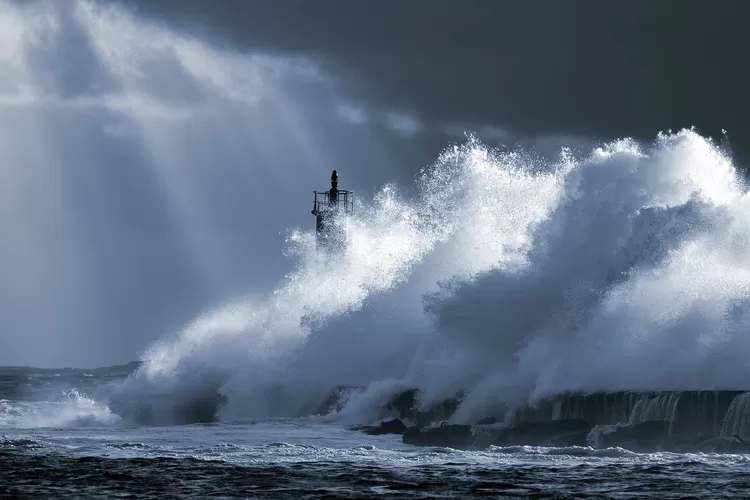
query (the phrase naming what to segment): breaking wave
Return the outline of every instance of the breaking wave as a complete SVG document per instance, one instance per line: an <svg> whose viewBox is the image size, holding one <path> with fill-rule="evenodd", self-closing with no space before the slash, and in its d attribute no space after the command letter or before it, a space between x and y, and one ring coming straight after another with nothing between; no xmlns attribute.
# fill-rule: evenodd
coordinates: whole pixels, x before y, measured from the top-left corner
<svg viewBox="0 0 750 500"><path fill-rule="evenodd" d="M74 389L64 392L58 400L36 401L24 401L0 399L0 428L13 428L17 429L32 428L82 427L98 427L116 425L122 420L116 415L104 404Z"/></svg>
<svg viewBox="0 0 750 500"><path fill-rule="evenodd" d="M747 389L749 384L750 201L741 175L723 148L692 130L660 135L649 144L626 139L574 151L564 148L553 161L525 149L495 150L474 138L445 150L417 179L414 191L391 184L358 205L356 215L340 222L347 243L334 255L316 250L312 226L289 232L284 251L296 266L276 287L199 316L182 330L150 346L137 373L96 397L118 414L156 422L204 421L218 410L220 419L313 414L336 386L358 387L338 409L342 416L366 416L400 390L418 387L424 404L467 391L458 415L470 415L474 408L496 403L534 400L565 391ZM67 198L53 189L60 177L95 177L101 173L62 171L80 160L90 167L135 149L134 162L152 168L162 196L170 199L206 274L232 274L211 236L217 214L206 215L224 192L191 203L209 189L215 166L232 163L225 171L265 196L278 171L248 184L244 129L253 128L256 156L277 157L290 148L287 139L272 141L275 131L295 135L313 166L304 174L314 178L329 166L294 112L295 102L280 90L306 86L320 77L312 64L214 49L196 37L177 35L159 23L142 23L116 6L83 1L9 4L0 17L1 106L15 114L1 125L11 164L1 173L14 196L2 197L4 225L25 236L30 227L59 231L59 219L40 216L61 211ZM72 395L70 410L52 412L66 421L111 419L108 409ZM8 307L21 323L40 321L38 331L54 330L45 317L68 317L62 304L58 316ZM7 293L36 303L37 295L52 290L35 267L39 261L24 261L36 274L35 287ZM64 290L82 317L99 308L78 297L97 298L83 282L78 290ZM18 255L56 245L52 240L18 237ZM336 97L323 85L303 99L312 110L322 94L333 103ZM73 245L65 269L85 268L83 254ZM72 119L86 124L84 135L65 135ZM88 141L105 141L118 145L108 157ZM31 409L39 424L56 425L43 410ZM51 64L62 53L76 63L69 67ZM199 173L188 171L192 157L201 157ZM13 116L34 117L20 128ZM290 83L288 73L310 77ZM25 192L22 180L41 188ZM303 173L284 170L280 180ZM24 274L11 282L29 283Z"/></svg>
<svg viewBox="0 0 750 500"><path fill-rule="evenodd" d="M727 153L691 129L659 136L651 145L623 139L578 155L563 149L558 162L544 162L529 152L496 152L474 139L445 151L418 179L418 196L405 200L394 185L386 187L342 226L348 245L336 256L316 253L313 232L298 230L288 236L289 253L298 259L298 267L268 297L242 301L199 318L179 334L152 346L139 373L127 383L130 390L195 396L197 387L223 395L222 417L293 415L311 411L332 387L345 384L364 386L371 410L402 388L419 387L425 403L452 395L459 389L469 392L461 410L498 401L528 401L566 391L721 389L743 389L748 385L750 344L747 340L750 224L745 186ZM348 400L366 411L361 395Z"/></svg>

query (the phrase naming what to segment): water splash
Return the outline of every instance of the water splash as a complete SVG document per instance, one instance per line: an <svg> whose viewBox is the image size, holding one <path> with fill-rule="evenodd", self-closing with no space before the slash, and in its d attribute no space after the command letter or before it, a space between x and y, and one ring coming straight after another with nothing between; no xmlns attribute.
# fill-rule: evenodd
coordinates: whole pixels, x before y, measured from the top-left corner
<svg viewBox="0 0 750 500"><path fill-rule="evenodd" d="M447 150L416 181L416 195L407 198L397 186L387 186L341 224L348 243L336 257L317 254L311 229L290 232L286 252L297 265L276 287L203 314L184 329L149 347L141 370L116 391L128 401L159 401L167 416L186 403L218 393L223 397L223 417L291 415L313 412L335 385L368 387L351 400L363 414L391 391L419 387L424 405L462 389L469 393L457 417L470 415L473 408L500 402L533 400L567 390L619 390L745 389L750 379L748 329L750 214L746 188L727 154L713 142L691 130L661 135L648 145L627 138L576 154L564 148L556 161L545 161L530 151L499 152L473 139ZM229 165L246 158L237 129L253 128L258 143L280 127L295 132L296 143L315 166L307 176L323 179L329 170L319 146L282 94L277 60L222 51L92 2L38 2L25 11L11 6L0 15L0 64L6 76L0 83L0 103L8 112L33 109L21 124L2 121L4 144L16 159L0 186L15 186L1 202L13 208L5 213L65 213L76 197L66 189L73 173L40 165L58 166L58 154L87 149L80 137L58 138L61 120L54 129L41 119L48 111L92 117L91 130L116 115L114 135L127 134L140 148L194 259L195 268L210 277L231 275L212 227L220 222L203 193L212 186L206 170L180 170L194 155L215 166L214 148L193 147L193 138L205 135L227 145ZM3 218L4 224L30 254L51 246L47 237L59 220ZM46 283L44 273L32 272L37 259L3 259L8 269L23 268L36 279L13 273L29 301ZM86 224L70 223L73 241L66 249L63 269L84 267ZM57 50L89 56L73 73L46 71ZM98 310L86 279L67 296L92 298L70 309ZM258 106L252 116L224 122L216 114L233 117L236 106ZM284 155L289 144L255 149L260 156ZM51 143L44 151L6 137ZM38 317L38 308L26 307L18 321ZM296 74L311 68L285 62ZM297 176L289 167L281 176Z"/></svg>
<svg viewBox="0 0 750 500"><path fill-rule="evenodd" d="M469 392L457 418L491 402L532 400L567 390L668 390L742 387L748 374L743 333L747 320L747 281L750 266L743 250L750 236L744 187L729 158L713 142L689 130L660 136L651 146L624 139L577 158L563 150L558 163L541 163L530 154L495 152L475 140L448 150L418 180L418 196L404 201L390 185L343 228L350 243L337 260L320 259L313 249L312 232L296 231L290 238L291 253L300 260L296 271L270 296L200 320L173 341L155 347L145 359L142 380L156 380L155 373L169 373L173 380L183 380L188 372L223 371L217 387L228 399L225 415L293 413L312 408L336 384L378 385L351 400L364 410L363 398L372 393L372 405L383 404L384 384L394 392L410 386L421 388L424 405L462 389Z"/></svg>
<svg viewBox="0 0 750 500"><path fill-rule="evenodd" d="M57 401L13 401L0 399L0 427L19 429L32 428L88 427L100 427L116 425L122 420L116 415L104 404L74 389L64 392Z"/></svg>

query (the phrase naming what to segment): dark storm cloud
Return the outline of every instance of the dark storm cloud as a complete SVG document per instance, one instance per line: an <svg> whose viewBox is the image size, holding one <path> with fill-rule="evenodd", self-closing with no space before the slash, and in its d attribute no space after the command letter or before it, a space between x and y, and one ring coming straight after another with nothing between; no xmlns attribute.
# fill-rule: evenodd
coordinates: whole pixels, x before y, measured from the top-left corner
<svg viewBox="0 0 750 500"><path fill-rule="evenodd" d="M335 0L304 1L300 0L239 1L235 0L135 0L138 10L195 27L207 27L212 33L242 47L298 52L322 57L335 70L352 77L350 91L381 104L415 111L425 123L462 123L495 124L523 134L559 133L588 135L604 139L627 135L651 139L657 131L695 126L704 133L716 136L725 128L736 151L747 158L750 128L745 117L748 101L745 96L750 79L744 60L750 40L745 29L750 3L740 0L716 2L684 0L579 1L533 0L504 1L476 0L385 0L374 2Z"/></svg>

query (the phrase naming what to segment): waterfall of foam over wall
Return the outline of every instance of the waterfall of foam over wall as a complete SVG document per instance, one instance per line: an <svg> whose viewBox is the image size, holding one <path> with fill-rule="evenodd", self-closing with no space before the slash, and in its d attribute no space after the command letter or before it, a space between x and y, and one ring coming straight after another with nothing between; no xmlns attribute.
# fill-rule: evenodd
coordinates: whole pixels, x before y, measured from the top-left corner
<svg viewBox="0 0 750 500"><path fill-rule="evenodd" d="M268 296L245 301L202 317L174 337L152 347L132 387L193 397L198 387L224 395L223 417L301 414L312 410L335 385L365 386L362 394L351 396L341 413L365 418L401 389L419 387L423 405L465 390L468 394L454 418L467 418L494 404L530 401L568 391L742 389L748 386L750 343L747 339L750 224L744 184L727 155L709 140L688 129L644 145L631 140L617 141L577 156L563 150L558 163L543 162L529 152L502 153L474 141L447 150L418 180L418 197L403 200L394 186L386 186L371 203L361 203L355 216L342 224L348 242L341 255L323 255L315 251L312 231L295 231L289 237L289 253L298 259L297 268Z"/></svg>

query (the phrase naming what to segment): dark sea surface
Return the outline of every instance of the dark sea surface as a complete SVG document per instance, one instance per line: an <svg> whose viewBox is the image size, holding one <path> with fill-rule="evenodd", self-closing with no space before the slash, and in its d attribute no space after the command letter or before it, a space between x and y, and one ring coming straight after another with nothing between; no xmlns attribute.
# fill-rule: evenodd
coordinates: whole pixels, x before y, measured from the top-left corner
<svg viewBox="0 0 750 500"><path fill-rule="evenodd" d="M132 425L96 399L104 387L126 377L133 366L96 370L40 370L20 368L0 368L0 496L4 498L183 498L187 497L252 498L357 498L377 496L392 498L466 498L480 496L495 498L529 496L540 498L706 498L747 497L750 491L750 455L654 453L640 454L621 449L510 447L471 452L442 448L421 448L402 444L400 435L369 436L324 417L243 421L162 427Z"/></svg>

